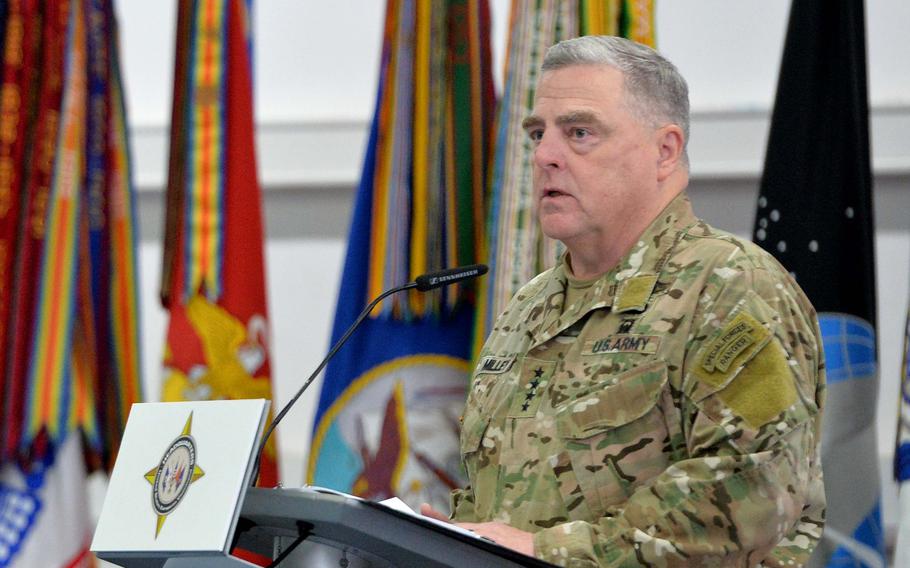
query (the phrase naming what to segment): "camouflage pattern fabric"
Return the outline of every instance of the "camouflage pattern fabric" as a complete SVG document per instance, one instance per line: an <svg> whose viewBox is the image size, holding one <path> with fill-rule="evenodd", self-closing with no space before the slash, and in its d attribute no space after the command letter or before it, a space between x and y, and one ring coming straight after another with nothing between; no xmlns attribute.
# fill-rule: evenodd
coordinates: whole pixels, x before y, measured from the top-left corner
<svg viewBox="0 0 910 568"><path fill-rule="evenodd" d="M494 327L476 367L463 421L461 452L471 485L452 494L453 520L471 522L500 521L534 534L535 556L561 566L788 566L804 564L821 535L825 504L819 454L819 433L824 394L823 349L814 309L787 271L759 247L713 228L696 218L684 192L663 211L619 265L594 283L575 304L565 305L567 261L535 278L518 292Z"/></svg>

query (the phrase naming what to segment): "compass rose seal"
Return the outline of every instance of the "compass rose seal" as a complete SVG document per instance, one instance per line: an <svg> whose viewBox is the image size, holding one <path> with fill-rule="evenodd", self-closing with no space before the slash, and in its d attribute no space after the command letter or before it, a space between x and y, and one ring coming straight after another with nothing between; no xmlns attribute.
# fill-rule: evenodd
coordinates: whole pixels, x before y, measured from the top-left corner
<svg viewBox="0 0 910 568"><path fill-rule="evenodd" d="M186 494L189 486L205 474L196 463L197 453L195 441L191 434L192 416L191 412L182 433L173 441L163 454L158 466L145 474L145 478L152 484L152 504L158 519L155 536L159 534L167 515L174 511Z"/></svg>
<svg viewBox="0 0 910 568"><path fill-rule="evenodd" d="M196 449L194 439L189 434L177 438L166 451L157 470L153 485L152 500L155 511L160 515L165 515L169 513L179 504L189 487L191 480L189 473L194 470L196 458Z"/></svg>

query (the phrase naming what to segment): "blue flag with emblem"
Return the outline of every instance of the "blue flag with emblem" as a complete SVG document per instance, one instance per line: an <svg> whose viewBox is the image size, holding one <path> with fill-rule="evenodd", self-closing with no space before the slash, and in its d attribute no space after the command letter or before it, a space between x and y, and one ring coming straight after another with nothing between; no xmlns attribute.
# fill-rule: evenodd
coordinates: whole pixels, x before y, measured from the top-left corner
<svg viewBox="0 0 910 568"><path fill-rule="evenodd" d="M817 310L824 343L828 386L822 438L822 454L827 502L826 527L811 564L818 566L885 566L875 413L878 390L873 206L869 143L864 11L862 0L794 0L790 15L757 210L754 240L776 256L797 280Z"/></svg>
<svg viewBox="0 0 910 568"><path fill-rule="evenodd" d="M389 0L377 101L354 210L332 336L334 344L372 298L421 274L451 266L476 263L482 247L483 194L493 101L489 51L489 10L485 0ZM447 510L450 490L463 484L458 437L470 371L470 344L474 313L473 286L453 286L424 294L402 294L379 305L327 367L316 415L307 473L307 482L376 500L397 496L415 508L423 501Z"/></svg>

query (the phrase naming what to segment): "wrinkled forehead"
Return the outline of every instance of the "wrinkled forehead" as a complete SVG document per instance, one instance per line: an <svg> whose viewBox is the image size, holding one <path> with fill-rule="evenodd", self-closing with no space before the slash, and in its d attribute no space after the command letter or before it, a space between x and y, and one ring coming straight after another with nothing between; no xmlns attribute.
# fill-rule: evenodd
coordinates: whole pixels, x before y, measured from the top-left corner
<svg viewBox="0 0 910 568"><path fill-rule="evenodd" d="M584 77L590 77L601 76L608 77L622 87L624 80L624 72L616 66L603 63L574 63L544 70L540 70L537 79L537 85L538 89L545 81L550 81L553 77L557 77L569 75Z"/></svg>
<svg viewBox="0 0 910 568"><path fill-rule="evenodd" d="M534 96L535 106L539 99L552 97L563 98L574 98L599 102L618 102L619 98L625 96L625 78L621 70L611 66L599 64L578 64L542 71L537 80Z"/></svg>
<svg viewBox="0 0 910 568"><path fill-rule="evenodd" d="M604 65L578 64L543 71L537 82L531 115L541 115L545 109L549 110L558 109L562 113L573 109L578 111L591 110L600 112L619 106L628 107L628 97L624 87L624 78L622 72L614 67Z"/></svg>

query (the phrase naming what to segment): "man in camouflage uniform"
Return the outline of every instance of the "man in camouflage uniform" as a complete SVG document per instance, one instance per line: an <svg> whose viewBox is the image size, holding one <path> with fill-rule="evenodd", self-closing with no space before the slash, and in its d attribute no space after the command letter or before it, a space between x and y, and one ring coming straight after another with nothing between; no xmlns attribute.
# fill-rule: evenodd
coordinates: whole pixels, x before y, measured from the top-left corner
<svg viewBox="0 0 910 568"><path fill-rule="evenodd" d="M823 348L813 307L785 269L759 248L697 220L684 190L687 185L688 94L686 84L673 65L649 48L619 38L588 38L565 41L548 51L532 114L523 124L534 145L534 188L542 231L567 245L560 263L522 287L498 320L477 363L464 417L460 446L471 485L453 493L453 520L501 544L562 566L791 566L804 564L822 533L825 506L819 457L820 420L824 389Z"/></svg>

